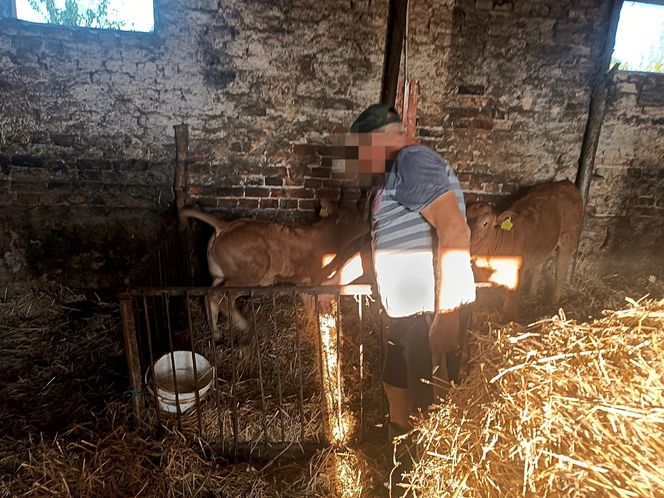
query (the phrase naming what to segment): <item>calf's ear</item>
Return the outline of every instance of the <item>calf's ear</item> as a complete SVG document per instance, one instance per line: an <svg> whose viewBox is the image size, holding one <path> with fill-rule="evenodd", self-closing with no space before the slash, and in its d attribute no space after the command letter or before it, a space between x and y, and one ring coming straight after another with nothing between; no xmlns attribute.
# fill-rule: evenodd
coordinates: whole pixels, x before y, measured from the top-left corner
<svg viewBox="0 0 664 498"><path fill-rule="evenodd" d="M508 219L511 219L513 222L517 216L517 214L513 211L508 210L499 214L496 218L495 224L497 225L501 225L502 223Z"/></svg>

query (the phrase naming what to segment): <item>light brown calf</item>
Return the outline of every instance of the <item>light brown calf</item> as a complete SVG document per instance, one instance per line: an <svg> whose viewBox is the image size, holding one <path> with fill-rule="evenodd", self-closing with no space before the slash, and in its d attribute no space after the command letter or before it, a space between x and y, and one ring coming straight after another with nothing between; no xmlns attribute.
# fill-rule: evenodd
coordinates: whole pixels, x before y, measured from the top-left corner
<svg viewBox="0 0 664 498"><path fill-rule="evenodd" d="M509 209L498 215L491 204L480 202L468 206L467 218L471 231L470 249L477 266L483 267L489 274L498 272L492 258L502 258L504 263L511 261L516 262L515 289L520 287L523 274L529 273L528 291L532 292L537 289L544 265L557 248L558 252L555 271L553 301L558 300L567 275L568 267L580 236L582 225L582 200L578 190L570 181L564 181L538 185L531 188L525 196L514 203ZM515 318L518 305L515 292L507 292L505 304L505 317L509 319ZM493 275L484 275L493 280Z"/></svg>
<svg viewBox="0 0 664 498"><path fill-rule="evenodd" d="M322 270L323 257L328 254L336 254L347 241L355 239L364 231L368 231L368 227L361 225L356 217L344 213L336 217L321 220L309 225L293 226L260 220L242 219L231 221L223 221L207 213L190 209L180 211L180 219L195 218L211 225L216 230L208 242L207 251L208 267L213 280L213 286L268 286L277 284L320 285L324 279L325 274ZM222 304L224 292L217 292L211 302L213 326L218 335L217 319L219 311L225 314L225 308ZM237 309L234 300L231 306L231 318L235 326L242 330L248 329L248 323Z"/></svg>

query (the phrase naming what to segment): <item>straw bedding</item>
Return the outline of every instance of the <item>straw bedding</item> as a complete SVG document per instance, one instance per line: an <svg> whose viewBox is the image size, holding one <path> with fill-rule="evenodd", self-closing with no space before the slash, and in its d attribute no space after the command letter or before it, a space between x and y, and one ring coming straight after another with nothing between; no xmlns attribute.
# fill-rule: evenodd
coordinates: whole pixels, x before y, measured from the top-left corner
<svg viewBox="0 0 664 498"><path fill-rule="evenodd" d="M468 382L451 390L451 400L420 425L420 446L426 454L413 473L412 485L418 496L517 496L661 496L664 492L656 476L661 474L661 415L662 399L662 302L643 302L639 306L611 314L600 321L582 325L560 317L525 328L494 328L490 316L476 316ZM195 417L186 417L182 434L171 420L161 432L153 432L154 417L140 424L133 420L126 390L127 377L117 305L95 297L52 286L0 301L0 346L4 354L0 383L0 496L204 496L253 497L376 496L388 472L383 433L367 430L362 450L324 450L306 462L227 465L210 459L211 449L198 437ZM628 282L610 276L607 284L576 285L577 291L568 290L566 308L581 318L622 300L627 288L632 295L642 295L644 290L662 297L662 286L654 288L645 275ZM239 418L247 424L241 440L256 441L263 425L256 409L255 350L250 343L239 344L244 361L237 393L252 398L240 406ZM345 403L357 409L359 338L349 322L342 347L342 358L347 370ZM216 401L211 395L201 407L204 436L230 435L230 412L223 412L220 426L218 413L210 409ZM310 389L315 375L304 354L306 336L302 337L305 389L310 408L304 418L320 421L320 402ZM288 419L284 430L299 433L296 382L282 386ZM366 392L379 393L378 351L366 348L364 368ZM365 429L380 421L384 409L380 397L365 397ZM293 348L291 341L281 341L260 350L268 358L281 351L274 347ZM278 364L284 377L295 371L293 354ZM229 406L227 372L222 374L221 404ZM268 417L270 438L280 439L280 422ZM367 324L365 344L376 343L376 322ZM319 423L304 426L306 437L319 435ZM198 341L195 349L208 356L210 344ZM560 353L572 356L536 362ZM267 321L262 332L268 336L273 324ZM512 367L516 367L491 383L492 378ZM267 384L270 391L276 389L273 376ZM274 395L270 398L272 414L276 405Z"/></svg>
<svg viewBox="0 0 664 498"><path fill-rule="evenodd" d="M518 325L502 328L488 327L472 335L468 378L450 391L450 398L417 428L419 448L423 456L412 472L410 482L412 497L488 497L492 496L583 497L664 497L664 300L631 301L624 310L609 312L601 319L586 324L567 319L561 310L558 316L523 327Z"/></svg>
<svg viewBox="0 0 664 498"><path fill-rule="evenodd" d="M5 358L0 387L2 431L0 435L0 496L149 496L293 497L334 496L339 485L336 463L343 457L347 475L361 470L365 490L373 478L362 453L354 452L346 458L331 449L318 452L310 461L283 463L277 461L231 465L209 457L215 453L208 443L232 440L232 400L230 394L231 370L221 369L219 397L209 396L200 407L203 435L200 439L195 411L186 414L180 431L173 417L161 414L162 429L158 431L155 413L150 411L142 422L134 421L126 389L127 377L117 305L53 286L0 301L0 341ZM301 329L300 363L293 351L295 335L293 309L282 302L275 315L264 302L257 309L257 326L261 331L260 350L268 408L267 424L270 441L299 440L302 420L304 440L319 441L322 421L321 400L316 395L317 372L315 365L316 346L310 333ZM235 360L238 366L236 393L239 427L238 441L257 444L264 435L254 342L238 338ZM212 345L201 329L196 331L196 349L210 359L215 355L219 365L229 365L231 355L227 345ZM284 433L279 416L277 368L282 380ZM302 364L304 418L300 419L298 365ZM346 346L353 358L358 348L357 338L349 335ZM277 337L272 337L274 315L277 319Z"/></svg>
<svg viewBox="0 0 664 498"><path fill-rule="evenodd" d="M192 309L195 349L217 367L217 389L210 392L200 407L202 438L209 442L232 441L234 416L237 420L237 442L255 445L261 443L267 433L268 442L291 442L323 443L325 431L325 405L321 397L321 381L317 359L320 353L320 345L316 337L316 326L307 319L300 303L289 295L276 296L273 303L270 295L260 296L256 295L253 304L256 331L234 332L232 349L228 324L224 323L220 340L212 341L201 303L192 302ZM360 326L356 302L350 297L343 297L341 323L343 338L341 359L345 388L343 399L344 406L358 407L360 395L360 338L366 344L363 353L363 400L368 418L381 419L381 389L375 374L379 371L379 347L377 317L365 309L363 322ZM188 434L198 434L198 412L192 411L184 415L181 430ZM161 422L174 429L178 427L174 416L161 416ZM253 312L250 303L245 303L243 310L249 318ZM154 407L155 398L149 397L150 408ZM262 414L263 402L266 410L265 420Z"/></svg>

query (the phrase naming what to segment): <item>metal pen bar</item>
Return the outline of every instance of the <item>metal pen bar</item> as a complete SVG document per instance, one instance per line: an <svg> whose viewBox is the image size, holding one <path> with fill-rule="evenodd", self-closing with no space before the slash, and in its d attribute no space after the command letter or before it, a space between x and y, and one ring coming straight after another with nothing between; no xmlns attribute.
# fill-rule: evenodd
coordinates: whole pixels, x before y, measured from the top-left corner
<svg viewBox="0 0 664 498"><path fill-rule="evenodd" d="M298 322L296 317L295 322L295 330L296 334L295 339L296 357L298 376L299 390L298 394L299 394L300 428L300 442L304 442L304 427L305 423L304 414L303 386L302 373L302 367L300 345L300 330ZM297 317L297 298L295 293L293 290L292 297L292 301L294 316Z"/></svg>
<svg viewBox="0 0 664 498"><path fill-rule="evenodd" d="M221 404L219 397L220 395L218 381L217 357L216 350L215 334L212 325L212 314L209 294L204 297L204 303L210 337L211 339L213 352L212 356L213 374L214 375L213 382L215 402L217 415L218 426L220 433L222 447L224 454L226 450L225 446L226 442L224 435L225 424L222 417Z"/></svg>
<svg viewBox="0 0 664 498"><path fill-rule="evenodd" d="M379 353L379 361L380 363L379 368L381 373L384 365L384 357L385 353L384 349L386 345L384 341L384 316L383 311L381 308L379 311L379 340L380 344ZM383 417L384 418L387 411L387 403L385 395L383 389L381 394Z"/></svg>
<svg viewBox="0 0 664 498"><path fill-rule="evenodd" d="M336 340L336 373L337 395L337 410L338 426L341 430L344 427L342 419L342 397L341 374L341 317L340 312L341 304L339 291L335 294L336 304L335 328Z"/></svg>
<svg viewBox="0 0 664 498"><path fill-rule="evenodd" d="M202 296L215 287L199 287L172 286L168 287L139 287L130 289L125 292L120 294L121 298L125 296L157 295L158 296L173 296L184 295L187 291L193 296ZM341 295L372 295L372 289L370 285L345 285L341 286L297 286L298 293L309 294L316 292L330 293L338 290ZM259 286L255 287L245 286L224 286L224 290L235 293L248 295L252 292L257 295L262 295L269 294L273 292L281 292L289 295L293 290L293 286L277 285L279 286Z"/></svg>
<svg viewBox="0 0 664 498"><path fill-rule="evenodd" d="M327 402L326 398L325 385L324 360L323 356L324 354L322 340L320 322L320 318L318 296L316 292L314 292L314 300L316 320L317 337L318 361L319 365L320 383L321 403L323 420L322 423L323 441L327 444L329 443L328 436L328 428L326 427L329 423L328 418Z"/></svg>
<svg viewBox="0 0 664 498"><path fill-rule="evenodd" d="M147 297L143 296L142 302L143 306L148 348L149 359L150 363L149 370L150 381L153 386L152 390L153 390L155 406L158 424L161 425L161 418L157 391L156 380L154 374L154 352L152 340L152 330L151 330L149 314L148 310Z"/></svg>
<svg viewBox="0 0 664 498"><path fill-rule="evenodd" d="M271 463L277 458L281 462L307 461L317 453L325 449L325 446L319 443L306 443L294 444L287 442L273 444L266 448L248 443L242 443L239 447L236 457L238 457L244 462L251 462L256 463L260 462ZM216 445L204 447L203 451L206 458L210 461L216 461L222 465L227 465L229 458L233 458L233 455L229 455L225 453Z"/></svg>
<svg viewBox="0 0 664 498"><path fill-rule="evenodd" d="M136 331L131 299L122 299L120 302L120 309L124 339L125 350L127 361L130 384L132 392L132 400L135 418L140 419L142 408L142 390L143 384L141 379L139 354L136 339Z"/></svg>
<svg viewBox="0 0 664 498"><path fill-rule="evenodd" d="M132 315L134 319L135 327L135 337L138 354L139 367L140 367L142 372L143 360L141 354L144 350L144 340L141 333L142 329L141 324L138 300L136 299L131 299L132 309Z"/></svg>
<svg viewBox="0 0 664 498"><path fill-rule="evenodd" d="M172 336L172 331L170 313L170 305L169 298L167 295L165 298L166 315L167 329L170 352L174 387L176 402L178 429L182 432L182 415L179 403L179 392L177 382L177 377L174 356L174 352Z"/></svg>
<svg viewBox="0 0 664 498"><path fill-rule="evenodd" d="M283 406L282 384L280 368L280 358L276 357L275 359L278 387L279 416L281 433L281 442L285 441L284 411ZM277 314L276 307L276 300L274 292L272 292L272 305L273 341L277 340L278 335L277 330L276 318Z"/></svg>
<svg viewBox="0 0 664 498"><path fill-rule="evenodd" d="M250 298L251 299L252 317L255 351L258 367L260 391L261 395L262 411L262 421L264 437L264 445L267 447L269 440L267 421L267 408L264 389L264 383L262 371L262 365L260 357L259 340L259 332L256 323L255 297L252 290Z"/></svg>
<svg viewBox="0 0 664 498"><path fill-rule="evenodd" d="M190 306L190 297L188 293L185 296L187 321L187 325L191 348L191 355L194 377L194 383L196 407L196 412L199 432L199 436L202 436L202 428L201 409L199 387L199 380L195 352L195 347L193 335L193 327Z"/></svg>
<svg viewBox="0 0 664 498"><path fill-rule="evenodd" d="M364 296L360 296L359 299L358 313L359 317L359 329L358 333L359 339L359 376L360 394L359 439L362 443L364 436L364 346L363 342L364 340L363 329L364 321L363 314Z"/></svg>
<svg viewBox="0 0 664 498"><path fill-rule="evenodd" d="M238 446L238 419L236 397L235 391L237 382L237 373L235 359L234 334L234 327L232 319L231 298L231 294L227 291L223 293L227 302L227 306L229 322L231 361L232 376L231 391L232 404L233 444L233 450L234 460L236 459Z"/></svg>

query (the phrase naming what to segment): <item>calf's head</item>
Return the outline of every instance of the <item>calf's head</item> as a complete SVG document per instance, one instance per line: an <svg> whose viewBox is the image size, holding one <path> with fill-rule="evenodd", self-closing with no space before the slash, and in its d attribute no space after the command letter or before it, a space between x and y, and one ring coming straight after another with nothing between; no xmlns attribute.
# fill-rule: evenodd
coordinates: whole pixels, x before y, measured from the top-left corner
<svg viewBox="0 0 664 498"><path fill-rule="evenodd" d="M496 223L497 214L494 208L490 203L484 202L478 202L468 206L466 212L467 222L471 231L470 243L471 249L481 243L494 227Z"/></svg>

